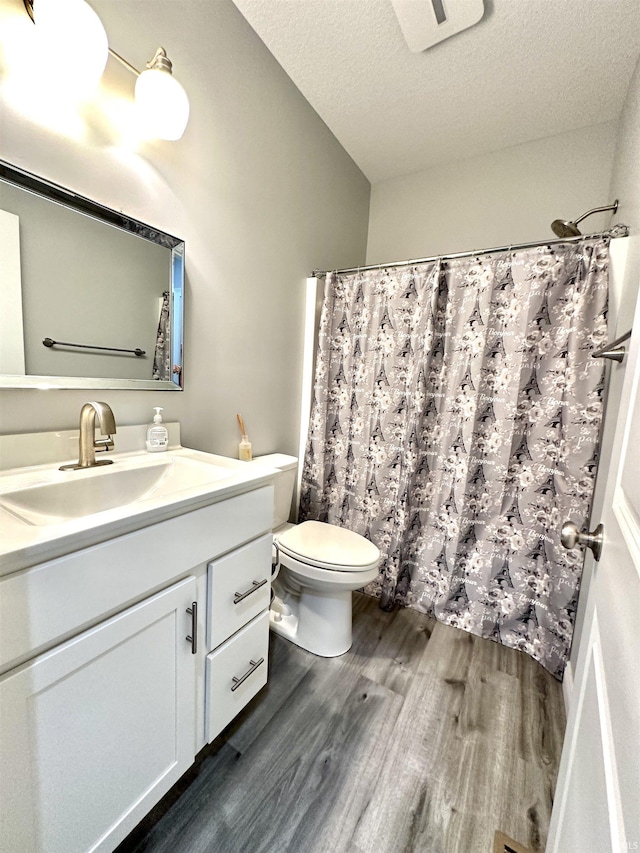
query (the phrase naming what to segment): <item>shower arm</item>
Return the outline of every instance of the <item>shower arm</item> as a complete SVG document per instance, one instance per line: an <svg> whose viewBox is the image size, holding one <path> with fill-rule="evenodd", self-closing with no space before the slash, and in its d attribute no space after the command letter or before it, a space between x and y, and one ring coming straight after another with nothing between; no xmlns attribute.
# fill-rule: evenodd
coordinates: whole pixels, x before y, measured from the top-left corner
<svg viewBox="0 0 640 853"><path fill-rule="evenodd" d="M612 204L595 208L590 210L572 222L576 225L589 216L596 213L605 212L611 210L615 214L618 208L618 198Z"/></svg>

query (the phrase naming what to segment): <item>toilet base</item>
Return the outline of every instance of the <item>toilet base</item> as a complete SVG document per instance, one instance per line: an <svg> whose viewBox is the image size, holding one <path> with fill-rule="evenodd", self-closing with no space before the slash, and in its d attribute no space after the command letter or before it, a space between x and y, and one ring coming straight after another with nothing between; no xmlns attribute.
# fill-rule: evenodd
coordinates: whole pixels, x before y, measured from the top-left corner
<svg viewBox="0 0 640 853"><path fill-rule="evenodd" d="M277 591L270 612L270 629L275 633L287 639L305 650L322 657L334 657L342 655L350 649L352 642L352 598L350 590L318 594L313 589L301 589L298 595L286 593L280 598Z"/></svg>

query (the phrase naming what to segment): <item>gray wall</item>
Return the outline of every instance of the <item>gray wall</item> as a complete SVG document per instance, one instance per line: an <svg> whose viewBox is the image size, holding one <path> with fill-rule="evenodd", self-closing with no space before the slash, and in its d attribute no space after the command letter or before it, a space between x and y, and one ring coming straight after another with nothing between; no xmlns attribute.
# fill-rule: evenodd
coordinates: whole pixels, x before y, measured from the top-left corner
<svg viewBox="0 0 640 853"><path fill-rule="evenodd" d="M629 87L619 125L613 166L610 195L620 199L619 209L616 218L630 227L631 251L621 303L618 307L617 333L627 332L631 324L640 281L640 58Z"/></svg>
<svg viewBox="0 0 640 853"><path fill-rule="evenodd" d="M186 240L186 339L183 393L100 391L98 397L110 403L120 424L149 422L153 405L163 405L165 420L180 420L184 445L233 456L237 450L236 412L243 413L255 453L297 452L304 282L310 270L364 262L370 185L229 0L118 0L97 0L92 4L103 20L112 47L140 68L162 43L174 64L174 72L189 94L192 114L183 139L176 143L156 141L134 147L124 143L108 114L131 101L134 77L110 59L101 88L100 105L84 108L82 129L74 132L56 130L27 114L24 102L17 108L1 100L0 157ZM0 391L0 431L5 433L76 427L81 404L97 393L77 391ZM25 15L20 3L0 0L0 12Z"/></svg>
<svg viewBox="0 0 640 853"><path fill-rule="evenodd" d="M609 202L610 180L615 143L616 124L606 123L544 138L477 157L440 166L419 173L374 184L372 189L367 261L373 263L421 257L552 238L551 220L576 218L589 209ZM607 215L599 214L585 221L585 227L593 232L609 223Z"/></svg>

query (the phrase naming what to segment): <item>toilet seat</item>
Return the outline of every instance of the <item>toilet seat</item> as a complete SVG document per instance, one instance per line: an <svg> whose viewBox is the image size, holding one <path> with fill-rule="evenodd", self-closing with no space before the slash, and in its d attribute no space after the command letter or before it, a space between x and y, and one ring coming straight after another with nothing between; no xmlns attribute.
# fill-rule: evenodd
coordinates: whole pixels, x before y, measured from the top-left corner
<svg viewBox="0 0 640 853"><path fill-rule="evenodd" d="M364 573L377 568L380 558L379 549L371 542L355 532L326 523L317 521L306 521L283 532L278 538L278 546L282 554L288 556L297 562L313 567L333 572Z"/></svg>

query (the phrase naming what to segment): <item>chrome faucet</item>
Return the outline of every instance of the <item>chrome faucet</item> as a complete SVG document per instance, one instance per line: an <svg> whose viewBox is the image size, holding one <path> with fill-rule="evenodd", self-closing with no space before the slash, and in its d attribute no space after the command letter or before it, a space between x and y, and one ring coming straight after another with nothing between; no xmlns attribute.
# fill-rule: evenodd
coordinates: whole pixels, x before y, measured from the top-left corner
<svg viewBox="0 0 640 853"><path fill-rule="evenodd" d="M96 461L95 455L96 451L106 451L115 446L111 435L116 433L116 427L114 415L109 405L103 402L88 402L83 405L80 415L79 436L79 463L61 466L60 470L70 470L81 469L104 465L112 464L113 460L106 460ZM107 438L95 439L96 416L98 418L100 433Z"/></svg>

